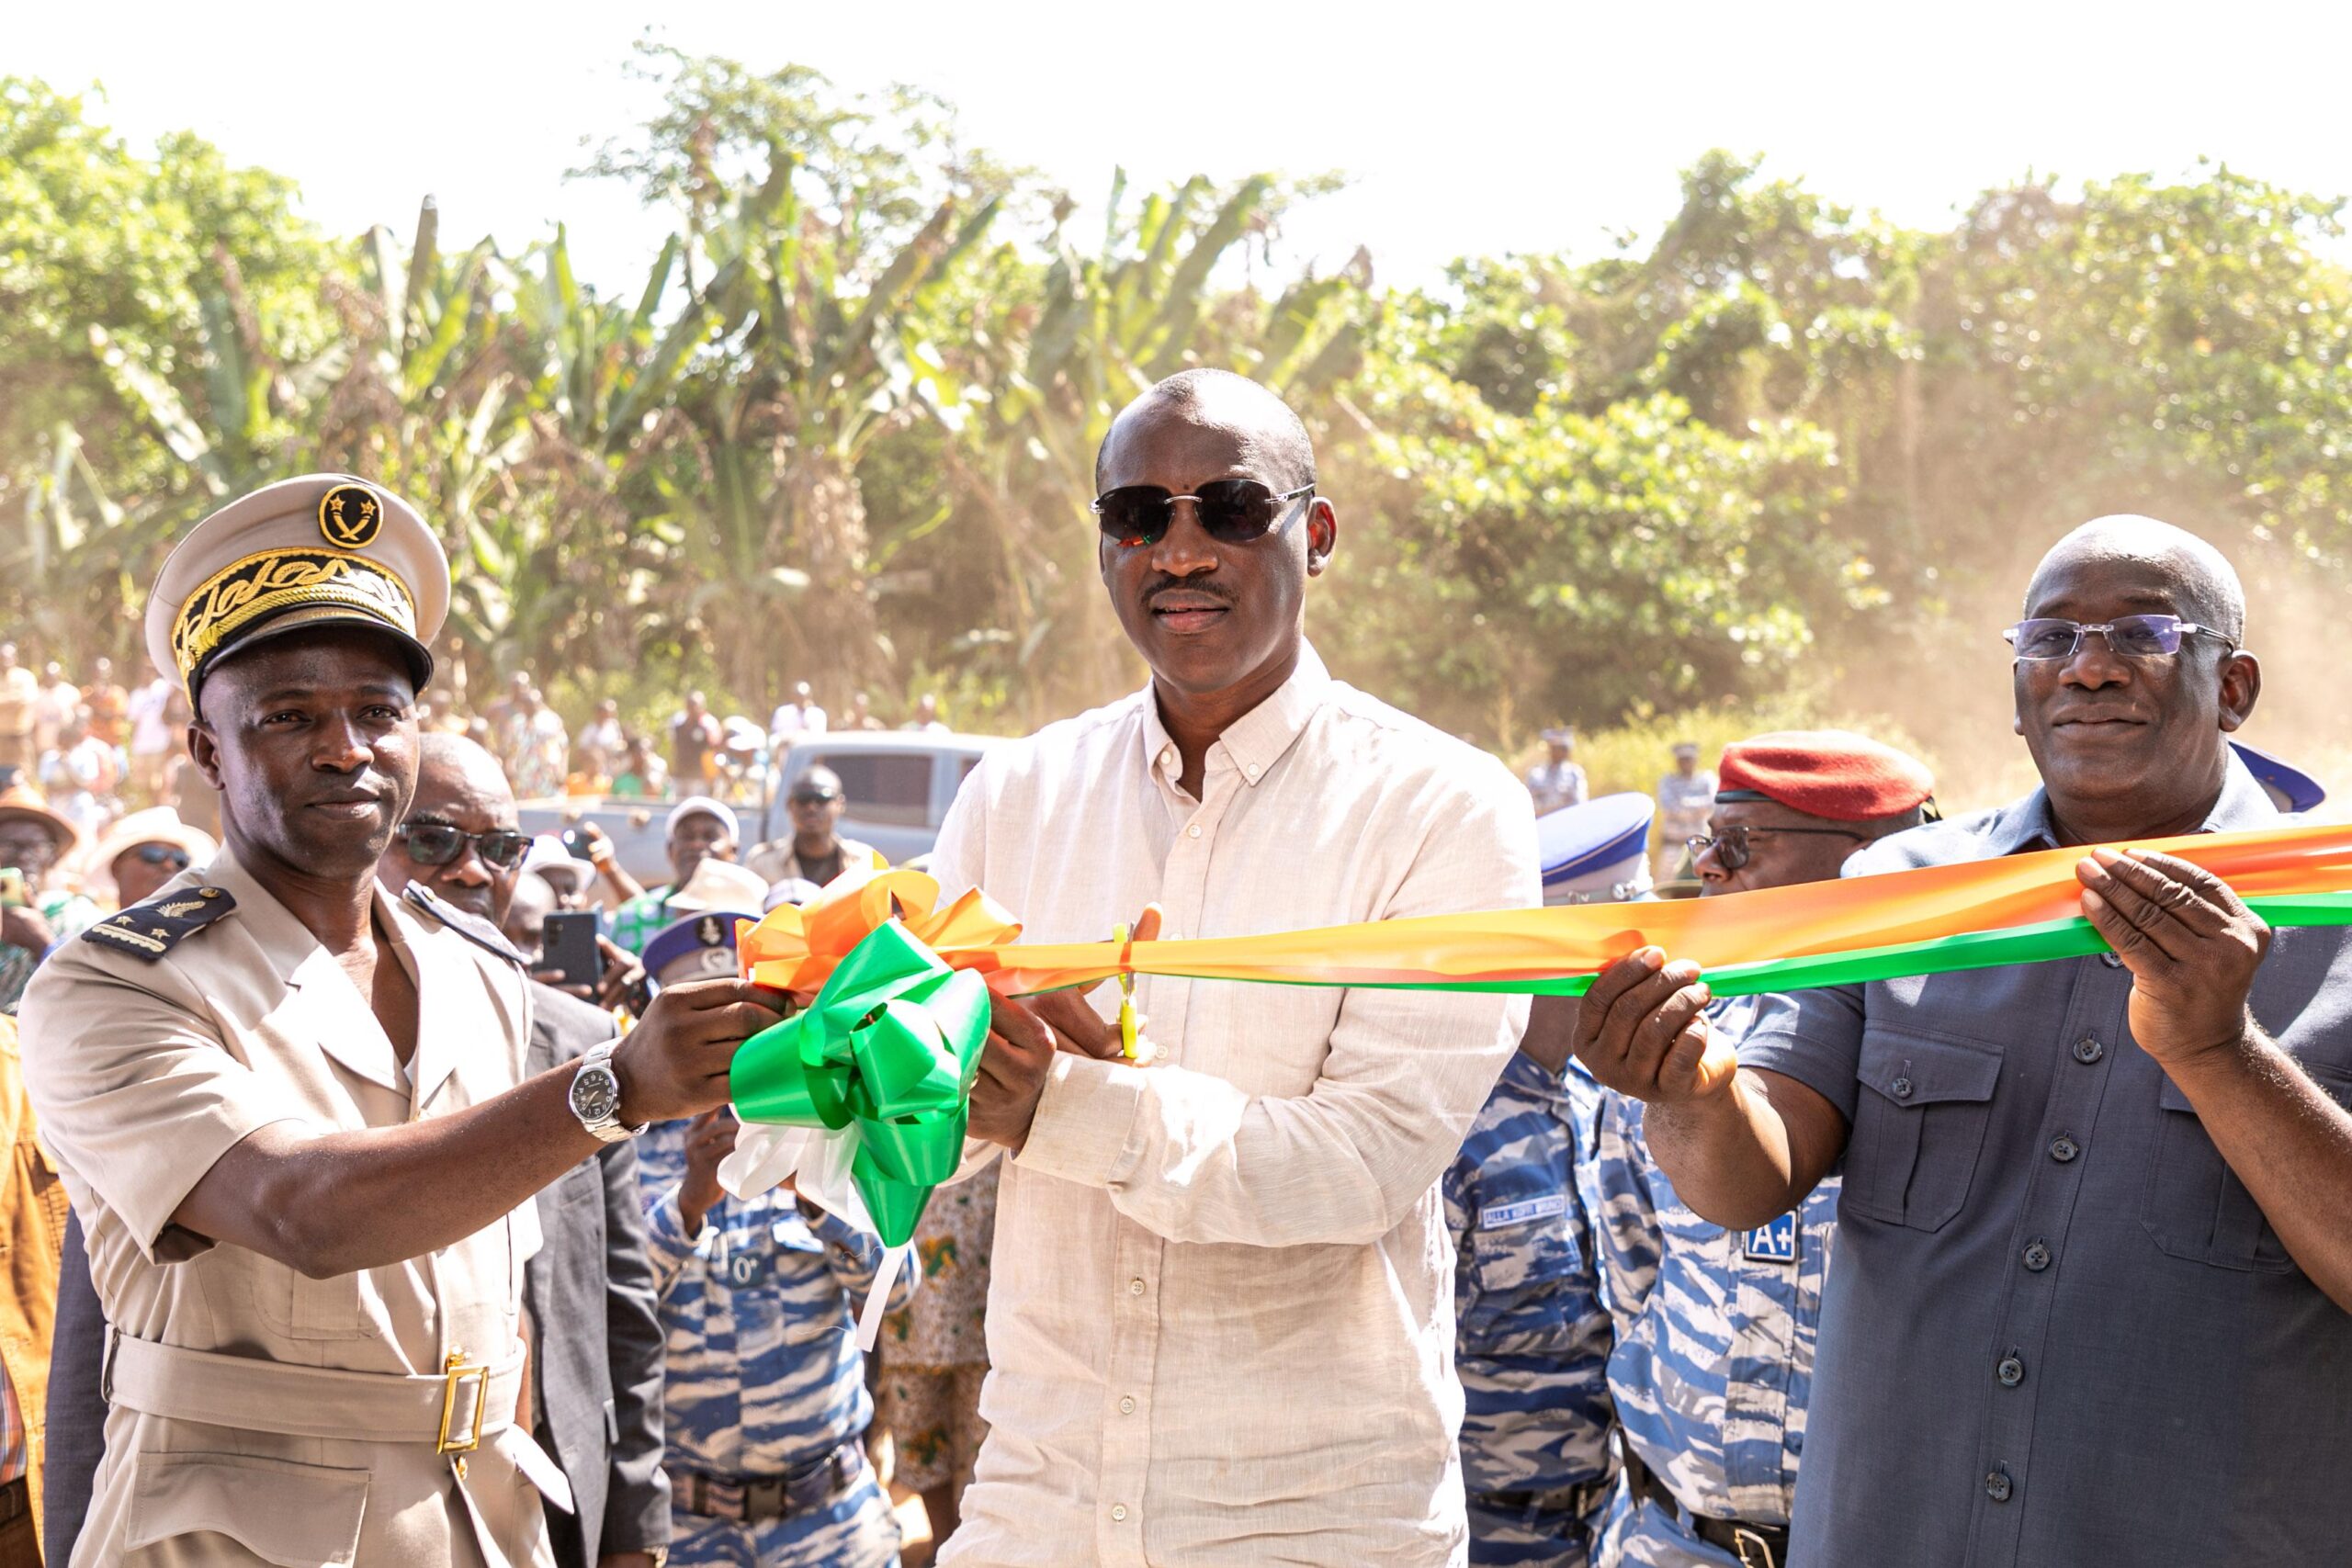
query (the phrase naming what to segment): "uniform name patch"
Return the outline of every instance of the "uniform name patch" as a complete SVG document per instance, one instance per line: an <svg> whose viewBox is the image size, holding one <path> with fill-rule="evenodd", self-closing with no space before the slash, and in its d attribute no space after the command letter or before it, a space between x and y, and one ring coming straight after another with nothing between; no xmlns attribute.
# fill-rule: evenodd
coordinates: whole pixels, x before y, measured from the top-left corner
<svg viewBox="0 0 2352 1568"><path fill-rule="evenodd" d="M1540 1219L1559 1216L1566 1212L1566 1200L1564 1194L1555 1193L1516 1202L1489 1206L1479 1212L1478 1229L1488 1230L1509 1227Z"/></svg>
<svg viewBox="0 0 2352 1568"><path fill-rule="evenodd" d="M1749 1260L1792 1265L1798 1259L1797 1216L1793 1211L1783 1214L1763 1226L1746 1232L1743 1237L1743 1256Z"/></svg>

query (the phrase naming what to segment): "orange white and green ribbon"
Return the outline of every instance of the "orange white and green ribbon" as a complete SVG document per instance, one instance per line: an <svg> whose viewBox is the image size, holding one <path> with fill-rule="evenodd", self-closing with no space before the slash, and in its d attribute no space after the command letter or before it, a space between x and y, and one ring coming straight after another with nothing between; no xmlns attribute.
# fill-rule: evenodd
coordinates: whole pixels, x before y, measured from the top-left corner
<svg viewBox="0 0 2352 1568"><path fill-rule="evenodd" d="M1403 919L1306 931L1144 942L1020 943L1018 920L978 889L942 908L935 880L901 870L836 884L807 909L783 907L741 932L740 948L751 978L810 995L857 941L894 914L949 967L979 973L999 994L1016 997L1132 975L1283 984L1580 996L1600 968L1645 945L1700 964L1717 996L1771 992L2087 955L2108 947L2082 914L2075 868L2087 848L2049 851L1700 900L1575 906ZM2352 925L2352 826L2321 825L2176 837L2126 846L2177 855L2221 877L2272 926Z"/></svg>
<svg viewBox="0 0 2352 1568"><path fill-rule="evenodd" d="M905 870L837 879L817 901L739 924L739 953L749 978L799 996L808 1010L749 1042L734 1063L731 1095L745 1126L719 1175L728 1190L746 1196L791 1178L803 1196L885 1239L885 1263L858 1325L870 1348L888 1289L931 1190L955 1168L988 1016L981 987L1011 997L1120 979L1122 1035L1136 1055L1130 987L1136 976L1280 984L1581 996L1601 968L1645 946L1699 964L1716 996L1774 992L2090 955L2108 947L2083 914L2075 869L2088 850L2069 848L1700 900L1516 909L1208 939L1080 943L1021 944L1019 921L978 889L943 907L934 879ZM2316 826L2158 840L2132 847L2174 854L2219 876L2272 926L2352 926L2352 827ZM1702 1073L1731 1071L1729 1045L1713 1043Z"/></svg>

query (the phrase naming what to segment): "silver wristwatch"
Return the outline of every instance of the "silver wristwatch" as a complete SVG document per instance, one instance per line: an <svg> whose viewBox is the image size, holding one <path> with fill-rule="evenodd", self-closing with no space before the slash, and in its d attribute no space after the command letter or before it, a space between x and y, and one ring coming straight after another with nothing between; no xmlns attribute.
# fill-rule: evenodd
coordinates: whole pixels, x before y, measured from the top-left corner
<svg viewBox="0 0 2352 1568"><path fill-rule="evenodd" d="M611 1063L616 1041L610 1041L590 1049L581 1059L569 1090L569 1105L584 1128L603 1143L614 1143L636 1136L646 1130L644 1125L628 1126L620 1121L621 1083Z"/></svg>

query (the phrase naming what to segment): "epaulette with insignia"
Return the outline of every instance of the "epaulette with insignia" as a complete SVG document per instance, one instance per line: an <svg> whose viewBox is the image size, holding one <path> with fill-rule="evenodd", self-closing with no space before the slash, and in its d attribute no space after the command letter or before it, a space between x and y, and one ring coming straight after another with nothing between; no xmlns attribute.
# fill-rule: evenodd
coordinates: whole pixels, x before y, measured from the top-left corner
<svg viewBox="0 0 2352 1568"><path fill-rule="evenodd" d="M402 897L406 902L434 918L436 921L498 957L527 971L531 961L514 946L492 923L451 905L413 880L404 887Z"/></svg>
<svg viewBox="0 0 2352 1568"><path fill-rule="evenodd" d="M83 940L130 953L144 961L154 962L171 952L178 943L235 908L235 899L225 888L201 886L167 893L125 910L86 929Z"/></svg>

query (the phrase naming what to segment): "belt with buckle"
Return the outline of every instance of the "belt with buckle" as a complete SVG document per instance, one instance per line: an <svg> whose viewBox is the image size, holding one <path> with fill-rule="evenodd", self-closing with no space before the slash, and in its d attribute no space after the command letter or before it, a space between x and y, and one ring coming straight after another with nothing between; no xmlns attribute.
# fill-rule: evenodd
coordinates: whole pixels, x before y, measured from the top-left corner
<svg viewBox="0 0 2352 1568"><path fill-rule="evenodd" d="M368 1443L429 1443L463 1481L469 1456L488 1444L502 1454L558 1507L570 1511L572 1502L569 1482L556 1464L514 1421L526 1363L519 1348L492 1363L469 1360L462 1349L450 1350L438 1374L412 1375L302 1365L142 1340L110 1326L100 1392L107 1402L162 1418L297 1437Z"/></svg>
<svg viewBox="0 0 2352 1568"><path fill-rule="evenodd" d="M1786 1568L1790 1531L1784 1527L1758 1525L1699 1514L1686 1507L1657 1475L1628 1447L1624 1460L1630 1491L1636 1499L1646 1498L1686 1526L1701 1539L1731 1553L1744 1568Z"/></svg>
<svg viewBox="0 0 2352 1568"><path fill-rule="evenodd" d="M673 1506L693 1515L752 1524L800 1517L829 1506L849 1492L862 1477L865 1462L862 1441L853 1438L821 1458L778 1475L712 1474L671 1462L663 1466L672 1479Z"/></svg>
<svg viewBox="0 0 2352 1568"><path fill-rule="evenodd" d="M1531 1515L1564 1515L1582 1518L1611 1490L1611 1480L1604 1478L1573 1486L1545 1490L1514 1490L1472 1494L1473 1500L1489 1510Z"/></svg>
<svg viewBox="0 0 2352 1568"><path fill-rule="evenodd" d="M111 1329L101 1392L108 1402L166 1418L303 1437L379 1442L430 1442L437 1454L467 1454L513 1427L525 1366L519 1349L494 1363L476 1363L454 1349L438 1374L411 1375L307 1366L143 1340Z"/></svg>

